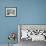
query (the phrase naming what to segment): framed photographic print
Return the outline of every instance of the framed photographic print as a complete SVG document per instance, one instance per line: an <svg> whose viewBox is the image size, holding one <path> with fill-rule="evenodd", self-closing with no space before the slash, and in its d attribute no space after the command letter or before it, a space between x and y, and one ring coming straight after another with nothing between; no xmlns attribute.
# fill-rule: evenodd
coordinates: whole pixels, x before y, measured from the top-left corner
<svg viewBox="0 0 46 46"><path fill-rule="evenodd" d="M6 10L6 16L16 16L16 7L7 7Z"/></svg>

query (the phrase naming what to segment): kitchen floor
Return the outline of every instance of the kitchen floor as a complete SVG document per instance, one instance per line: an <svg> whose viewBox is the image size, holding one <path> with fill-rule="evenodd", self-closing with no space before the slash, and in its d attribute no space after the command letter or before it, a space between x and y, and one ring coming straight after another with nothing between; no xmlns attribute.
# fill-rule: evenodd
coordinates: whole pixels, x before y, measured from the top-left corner
<svg viewBox="0 0 46 46"><path fill-rule="evenodd" d="M28 41L24 40L21 40L20 42L20 46L46 46L46 42L44 41L36 41L26 40Z"/></svg>

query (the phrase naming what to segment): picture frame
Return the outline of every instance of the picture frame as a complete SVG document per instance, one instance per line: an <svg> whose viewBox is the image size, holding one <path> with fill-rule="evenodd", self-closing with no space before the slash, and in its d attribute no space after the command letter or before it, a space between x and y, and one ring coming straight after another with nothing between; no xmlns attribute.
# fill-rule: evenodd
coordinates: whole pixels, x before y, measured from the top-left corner
<svg viewBox="0 0 46 46"><path fill-rule="evenodd" d="M9 17L9 16L13 17L18 15L16 13L17 11L16 7L6 7L5 11L5 15Z"/></svg>

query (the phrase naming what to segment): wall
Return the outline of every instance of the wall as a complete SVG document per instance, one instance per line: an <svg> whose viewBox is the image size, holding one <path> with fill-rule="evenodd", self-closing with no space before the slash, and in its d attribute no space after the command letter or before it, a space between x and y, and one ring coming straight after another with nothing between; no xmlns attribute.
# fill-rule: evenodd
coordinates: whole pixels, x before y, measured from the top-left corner
<svg viewBox="0 0 46 46"><path fill-rule="evenodd" d="M17 27L18 24L46 24L46 0L0 0L0 44L7 44L8 42L7 35L8 37L9 32L16 32L17 33L18 32ZM5 14L5 8L7 7L16 7L17 9L17 16L15 17L6 17ZM17 43L17 40L16 41Z"/></svg>
<svg viewBox="0 0 46 46"><path fill-rule="evenodd" d="M23 24L46 24L46 19L45 21L46 17L46 0L24 0L26 1L23 0L23 2L21 8L22 6L21 10L22 8L21 17L20 23Z"/></svg>

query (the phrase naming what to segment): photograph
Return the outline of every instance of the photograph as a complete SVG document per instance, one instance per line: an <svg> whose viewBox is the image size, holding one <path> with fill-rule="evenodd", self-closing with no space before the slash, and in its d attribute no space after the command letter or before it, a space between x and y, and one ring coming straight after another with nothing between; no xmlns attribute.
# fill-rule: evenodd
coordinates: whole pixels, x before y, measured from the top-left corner
<svg viewBox="0 0 46 46"><path fill-rule="evenodd" d="M10 7L6 8L6 16L16 16L16 8L11 8L13 7L9 8Z"/></svg>

